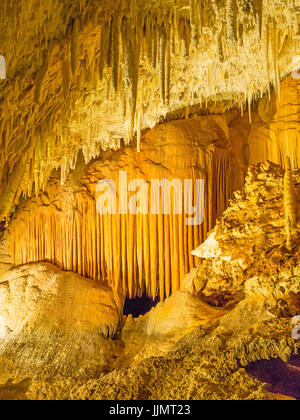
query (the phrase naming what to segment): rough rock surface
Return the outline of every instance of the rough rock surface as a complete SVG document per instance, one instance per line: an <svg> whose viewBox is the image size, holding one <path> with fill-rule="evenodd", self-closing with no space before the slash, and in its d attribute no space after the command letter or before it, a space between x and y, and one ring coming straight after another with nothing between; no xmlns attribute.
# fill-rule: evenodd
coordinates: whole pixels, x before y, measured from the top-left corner
<svg viewBox="0 0 300 420"><path fill-rule="evenodd" d="M299 263L299 230L294 231L292 242L292 249L288 250L286 246L287 240L283 176L284 172L278 165L267 162L250 168L247 175L245 187L240 191L236 192L230 206L224 213L206 242L199 247L195 252L198 256L204 256L198 268L197 274L187 288L205 296L212 303L217 303L223 300L232 301L242 293L248 296L256 295L268 298L269 304L275 306L281 304L299 293L300 280ZM297 197L299 197L300 171L295 169L293 176ZM207 258L207 247L214 239L214 253Z"/></svg>
<svg viewBox="0 0 300 420"><path fill-rule="evenodd" d="M73 273L66 273L49 264L31 264L10 270L0 277L0 350L1 382L7 374L10 379L12 374L16 377L42 373L73 375L93 375L104 368L111 350L107 338L116 336L121 320L120 312L123 306L119 296L108 287L102 286Z"/></svg>
<svg viewBox="0 0 300 420"><path fill-rule="evenodd" d="M208 305L188 292L182 291L176 292L164 302L160 302L155 309L150 312L146 325L146 331L147 335L162 335L171 334L177 331L186 330L200 326L206 325L211 323L224 315L227 312L221 309L212 307Z"/></svg>

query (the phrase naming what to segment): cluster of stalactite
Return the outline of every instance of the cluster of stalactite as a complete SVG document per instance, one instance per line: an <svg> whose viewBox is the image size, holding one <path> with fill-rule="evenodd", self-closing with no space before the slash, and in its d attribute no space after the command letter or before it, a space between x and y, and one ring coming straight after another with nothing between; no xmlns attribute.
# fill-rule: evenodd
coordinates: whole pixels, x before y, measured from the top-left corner
<svg viewBox="0 0 300 420"><path fill-rule="evenodd" d="M100 196L95 187L91 188L91 180L97 177L92 170L87 177L87 183L91 189L90 193L81 187L60 186L58 180L39 198L32 199L22 205L15 213L6 234L10 237L11 256L13 265L21 265L33 262L47 261L67 270L75 272L118 289L122 288L128 297L141 296L145 293L153 298L160 296L162 300L181 287L185 276L198 262L191 252L206 239L208 232L214 227L216 220L226 208L235 188L235 183L240 177L239 167L231 152L220 150L214 154L204 153L202 159L202 166L189 173L190 169L182 170L182 188L176 196L170 188L170 208L163 212L162 203L163 188L157 196L153 195L150 185L146 195L139 193L138 200L140 211L135 216L130 210L121 214L101 214L96 206ZM192 178L194 187L188 192L184 188L184 177ZM191 225L186 221L198 215L197 222ZM149 176L159 176L154 165ZM196 179L203 179L203 186L197 188ZM153 210L153 196L155 208L159 210L157 215ZM117 196L117 210L121 199ZM197 207L196 211L191 211L192 207Z"/></svg>
<svg viewBox="0 0 300 420"><path fill-rule="evenodd" d="M205 104L210 96L218 95L216 68L221 67L219 76L225 90L233 92L230 71L245 59L247 33L255 30L256 36L251 38L248 48L255 46L264 53L264 71L251 82L248 76L242 78L245 85L234 100L243 109L247 102L251 119L251 103L272 86L279 91L281 74L280 61L290 49L293 36L299 29L290 3L281 15L283 4L275 0L186 0L158 1L153 4L139 0L119 0L110 5L108 1L94 2L79 0L70 5L54 0L36 0L21 2L3 0L0 5L0 25L7 33L4 53L8 64L8 81L1 82L4 87L0 97L1 120L0 125L0 172L5 190L1 192L0 219L7 217L20 198L43 190L53 168L61 168L62 183L76 162L78 150L82 150L87 162L96 157L103 147L119 147L121 137L129 141L136 135L140 144L141 130L156 123L162 114L186 106L185 116L189 116L189 106L196 103ZM22 38L14 39L16 26L29 31L24 36L28 45L35 43L36 52L31 62L17 63L14 57L21 57ZM55 34L50 31L56 20L63 22ZM191 74L184 83L177 83L189 69ZM195 68L192 63L203 53L203 61ZM113 114L117 124L109 131L110 118ZM236 64L227 58L241 55ZM201 69L198 79L191 80L197 69ZM207 42L215 46L207 51ZM159 81L159 96L155 95Z"/></svg>

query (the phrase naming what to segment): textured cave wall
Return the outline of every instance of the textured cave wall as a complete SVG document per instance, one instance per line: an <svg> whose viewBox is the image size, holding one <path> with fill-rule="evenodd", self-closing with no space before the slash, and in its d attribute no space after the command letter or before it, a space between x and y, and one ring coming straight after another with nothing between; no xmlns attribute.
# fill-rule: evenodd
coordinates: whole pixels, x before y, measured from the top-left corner
<svg viewBox="0 0 300 420"><path fill-rule="evenodd" d="M49 264L40 264L31 264L10 270L0 278L0 383L5 383L9 378L21 376L29 381L32 374L40 376L47 373L53 376L68 375L75 377L91 377L108 368L108 360L115 344L107 338L116 336L122 324L122 316L123 302L121 297L109 288L82 277L77 274L64 272ZM0 385L0 400L7 387Z"/></svg>
<svg viewBox="0 0 300 420"><path fill-rule="evenodd" d="M145 294L155 297L159 293L162 299L182 287L184 276L199 262L190 253L204 241L226 208L233 192L243 186L245 169L248 165L267 160L284 166L285 155L289 155L293 167L298 165L299 155L297 144L299 133L299 80L290 76L281 83L281 95L272 94L271 99L263 98L253 109L250 123L248 115L241 115L236 110L219 115L203 115L191 114L191 118L162 124L143 134L139 153L136 143L116 151L102 152L98 159L87 166L81 157L65 184L61 185L61 177L58 170L43 193L28 201L23 201L15 214L1 243L1 266L3 271L12 264L16 265L39 261L50 261L64 269L72 271L119 288L121 286L129 297ZM118 184L120 170L128 172L128 183L133 179L141 178L148 182L152 179L194 179L205 179L205 209L203 226L186 227L184 222L186 215L176 215L98 216L96 210L96 183L102 179L113 179Z"/></svg>
<svg viewBox="0 0 300 420"><path fill-rule="evenodd" d="M63 269L72 271L123 290L130 297L146 293L153 298L160 294L161 299L180 289L185 275L197 262L190 252L206 239L207 233L214 227L216 220L226 208L233 192L243 184L244 169L241 156L237 155L233 147L228 127L236 113L229 113L223 116L204 116L163 124L150 131L143 137L140 152L136 152L136 145L127 146L115 152L108 151L101 154L100 158L87 166L82 161L62 186L58 175L53 177L42 194L22 203L15 213L2 240L2 253L1 262L17 265L40 261L52 262ZM170 180L201 179L205 181L204 223L199 226L187 226L185 220L189 216L182 210L182 214L175 214L172 205L170 214L162 215L151 214L99 215L96 210L96 200L99 195L96 191L97 182L102 179L114 179L118 190L119 171L128 171L128 182L140 178L150 183L151 179L165 179ZM193 206L195 206L195 181L193 187ZM141 195L141 208L143 205L143 196ZM149 195L149 213L151 201ZM238 150L243 149L240 143Z"/></svg>
<svg viewBox="0 0 300 420"><path fill-rule="evenodd" d="M279 314L290 319L297 314L299 293L299 266L298 262L299 254L299 169L292 171L285 171L279 166L270 162L266 162L249 168L244 189L234 193L234 198L216 225L207 241L193 253L202 259L194 275L189 277L186 286L197 293L207 297L211 303L223 305L229 301L240 300L244 294L262 296L269 299L270 308L276 316ZM292 204L295 210L294 223L289 233L287 229L289 223L288 218ZM289 184L286 179L287 175L294 191L293 202L289 195Z"/></svg>
<svg viewBox="0 0 300 420"><path fill-rule="evenodd" d="M235 147L237 152L239 144L243 144L241 154L246 164L256 164L264 162L268 160L285 168L285 162L287 155L290 159L292 168L299 168L300 161L300 157L298 145L300 138L300 80L298 75L289 75L280 83L280 94L273 93L269 99L268 95L264 95L253 107L251 114L251 123L248 115L241 115L234 119L230 125L230 133L233 143L235 138L239 139Z"/></svg>
<svg viewBox="0 0 300 420"><path fill-rule="evenodd" d="M240 115L238 111L231 111L218 115L199 115L191 113L191 118L161 124L142 135L139 153L136 143L116 151L102 152L98 159L87 165L81 157L63 185L61 185L61 171L57 171L43 192L28 201L23 200L13 217L8 230L0 242L1 252L1 270L5 270L12 264L16 265L39 261L49 261L66 270L70 270L118 288L122 287L129 297L144 294L155 297L159 294L163 299L181 287L185 276L198 262L190 253L205 240L217 220L228 206L228 201L243 184L246 166L262 161L269 160L284 166L284 158L289 155L293 167L298 165L299 155L297 144L299 133L299 80L290 76L281 83L281 95L272 94L271 99L263 98L253 109L250 123L248 115ZM128 171L128 182L140 177L148 182L152 179L205 179L205 209L203 226L185 227L184 219L187 215L176 215L98 216L96 210L96 183L102 179L112 179L118 185L119 170Z"/></svg>
<svg viewBox="0 0 300 420"><path fill-rule="evenodd" d="M299 30L295 2L287 0L270 0L263 2L251 0L226 1L158 0L151 2L139 0L108 1L80 0L38 0L18 1L2 0L0 7L0 54L6 57L8 79L0 82L0 201L0 220L7 217L22 195L29 196L44 188L53 168L61 167L62 181L75 165L79 149L83 149L86 162L99 155L101 147L119 148L121 138L129 142L136 133L139 142L141 129L152 127L164 117L189 115L190 109L197 106L202 109L208 104L227 100L227 108L249 106L264 93L273 89L279 91L280 79L294 68L293 57L297 54Z"/></svg>

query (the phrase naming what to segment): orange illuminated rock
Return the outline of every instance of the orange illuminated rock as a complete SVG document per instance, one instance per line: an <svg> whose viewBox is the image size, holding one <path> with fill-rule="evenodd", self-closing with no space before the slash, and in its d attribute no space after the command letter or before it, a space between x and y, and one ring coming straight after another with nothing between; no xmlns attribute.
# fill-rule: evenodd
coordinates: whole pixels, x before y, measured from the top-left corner
<svg viewBox="0 0 300 420"><path fill-rule="evenodd" d="M222 214L234 190L242 185L243 175L239 157L235 155L228 132L227 117L197 117L161 125L147 133L143 138L140 154L133 145L116 152L107 152L84 169L84 165L79 166L63 186L57 177L53 177L43 194L22 203L15 213L3 240L10 242L11 264L18 265L41 261L51 262L65 270L72 271L112 286L117 290L121 287L129 297L146 294L155 297L159 294L162 299L180 288L185 275L196 263L191 251L206 238L207 232L213 228L217 217ZM97 192L97 182L108 178L116 183L116 214L101 215L97 210L97 204L103 193ZM130 182L142 178L147 184L146 194L135 195L138 191L130 191ZM158 187L156 196L151 184L155 180L168 180L167 190ZM132 214L132 199L140 210L137 215ZM166 194L166 208L162 208L162 194ZM124 186L119 184L121 170L123 175ZM121 201L126 214L120 214ZM195 225L189 226L190 221L197 218Z"/></svg>
<svg viewBox="0 0 300 420"><path fill-rule="evenodd" d="M110 350L110 343L107 338L114 337L121 326L123 303L120 296L116 295L110 288L97 284L74 273L66 273L49 264L32 264L9 270L0 277L0 354L1 378L3 378L8 370L10 375L28 375L46 368L54 375L65 374L80 375L87 373L94 375L96 371L106 365L106 356Z"/></svg>
<svg viewBox="0 0 300 420"><path fill-rule="evenodd" d="M299 217L296 212L299 200L299 184L300 174L299 170L285 170L269 161L249 168L245 186L242 190L234 193L234 198L205 243L201 245L193 252L201 258L197 271L187 278L185 289L206 297L210 303L217 302L221 304L241 298L244 294L252 296L258 295L268 300L268 305L276 307L299 293L299 253L300 249L299 224Z"/></svg>

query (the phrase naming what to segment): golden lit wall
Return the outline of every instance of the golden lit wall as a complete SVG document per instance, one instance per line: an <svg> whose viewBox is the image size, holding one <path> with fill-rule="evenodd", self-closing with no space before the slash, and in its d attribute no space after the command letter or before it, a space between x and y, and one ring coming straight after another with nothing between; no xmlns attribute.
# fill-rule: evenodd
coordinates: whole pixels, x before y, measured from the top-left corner
<svg viewBox="0 0 300 420"><path fill-rule="evenodd" d="M196 117L192 119L164 124L148 132L142 140L140 154L136 150L136 145L124 148L116 152L104 152L100 159L89 165L84 175L80 175L80 166L62 187L58 178L53 178L43 194L24 203L15 213L5 236L10 243L11 261L15 265L38 261L49 261L66 270L70 270L118 288L122 286L129 297L146 293L153 298L159 294L162 299L180 288L185 274L197 263L190 252L202 242L226 207L233 191L242 186L243 174L238 159L232 148L231 141L226 135L226 117ZM203 179L205 183L204 222L199 226L187 226L185 221L187 214L174 214L174 201L171 199L171 213L164 215L149 214L145 215L98 215L96 209L96 200L100 196L96 191L98 181L106 178L114 180L118 188L119 171L127 171L129 181L140 177L149 183L153 179L181 180L183 185L185 179L193 180L193 205L195 205L195 179ZM183 190L181 200L184 204Z"/></svg>
<svg viewBox="0 0 300 420"><path fill-rule="evenodd" d="M185 115L195 106L204 109L207 104L226 101L227 107L250 108L264 93L273 89L279 91L281 79L294 68L293 57L297 56L297 35L300 31L294 1L288 0L207 0L203 1L189 0L98 0L2 0L0 4L0 54L5 57L7 65L7 79L0 82L0 219L7 218L21 196L30 196L44 188L53 168L61 168L62 180L74 166L79 150L82 149L87 163L100 154L102 148L119 148L121 138L128 144L135 135L140 139L141 130L153 127L164 117L175 119L178 114Z"/></svg>

